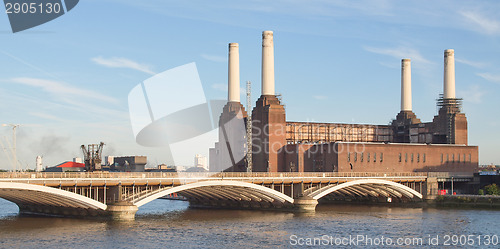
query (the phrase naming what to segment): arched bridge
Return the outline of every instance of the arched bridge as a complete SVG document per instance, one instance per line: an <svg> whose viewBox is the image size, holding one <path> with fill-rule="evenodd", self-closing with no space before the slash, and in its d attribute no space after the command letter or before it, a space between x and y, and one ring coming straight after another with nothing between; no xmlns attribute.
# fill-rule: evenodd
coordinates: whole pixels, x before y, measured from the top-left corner
<svg viewBox="0 0 500 249"><path fill-rule="evenodd" d="M376 173L222 173L215 174L205 173L107 173L103 172L93 173L0 173L0 197L18 204L21 213L29 213L78 216L111 216L118 219L133 219L139 207L164 196L175 193L187 198L191 206L202 207L255 209L314 210L319 201L347 201L406 202L422 200L427 190L427 175L423 173L394 173L390 174Z"/></svg>

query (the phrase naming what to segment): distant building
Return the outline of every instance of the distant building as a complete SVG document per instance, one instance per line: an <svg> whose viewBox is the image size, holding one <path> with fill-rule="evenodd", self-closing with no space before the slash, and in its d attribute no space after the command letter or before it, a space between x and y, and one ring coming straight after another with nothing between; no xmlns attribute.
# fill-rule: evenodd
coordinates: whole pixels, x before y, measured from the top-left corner
<svg viewBox="0 0 500 249"><path fill-rule="evenodd" d="M175 166L178 173L179 172L186 171L187 167L185 166Z"/></svg>
<svg viewBox="0 0 500 249"><path fill-rule="evenodd" d="M84 163L82 158L78 157L74 157L76 158L73 158L73 162L80 163Z"/></svg>
<svg viewBox="0 0 500 249"><path fill-rule="evenodd" d="M110 168L111 171L132 172L144 172L145 170L145 166L147 163L147 157L145 156L126 156L122 157L114 157L114 163Z"/></svg>
<svg viewBox="0 0 500 249"><path fill-rule="evenodd" d="M110 166L114 164L114 156L105 156L105 160L101 163L103 163L103 165L108 166Z"/></svg>
<svg viewBox="0 0 500 249"><path fill-rule="evenodd" d="M48 168L43 171L45 172L83 172L85 168L85 164L81 163L67 161L67 162L62 163L53 167L48 167Z"/></svg>
<svg viewBox="0 0 500 249"><path fill-rule="evenodd" d="M157 169L161 170L165 170L170 168L171 167L173 166L169 166L165 164L161 164L157 166Z"/></svg>
<svg viewBox="0 0 500 249"><path fill-rule="evenodd" d="M194 167L197 167L202 168L208 171L207 157L204 156L199 154L196 154L194 160Z"/></svg>
<svg viewBox="0 0 500 249"><path fill-rule="evenodd" d="M187 169L186 168L185 172L207 172L208 170L202 167L191 167Z"/></svg>
<svg viewBox="0 0 500 249"><path fill-rule="evenodd" d="M163 164L159 164L156 169L151 169L148 171L153 172L176 172L177 170L176 166L174 166Z"/></svg>
<svg viewBox="0 0 500 249"><path fill-rule="evenodd" d="M40 172L43 171L43 165L42 156L37 156L36 159L36 172Z"/></svg>

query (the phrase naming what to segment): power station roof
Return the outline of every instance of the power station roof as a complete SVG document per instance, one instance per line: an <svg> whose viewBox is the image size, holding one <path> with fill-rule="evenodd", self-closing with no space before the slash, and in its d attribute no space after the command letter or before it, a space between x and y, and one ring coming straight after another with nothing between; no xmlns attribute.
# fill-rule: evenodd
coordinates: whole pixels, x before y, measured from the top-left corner
<svg viewBox="0 0 500 249"><path fill-rule="evenodd" d="M86 164L80 163L69 161L66 162L62 163L56 166L58 168L84 168Z"/></svg>

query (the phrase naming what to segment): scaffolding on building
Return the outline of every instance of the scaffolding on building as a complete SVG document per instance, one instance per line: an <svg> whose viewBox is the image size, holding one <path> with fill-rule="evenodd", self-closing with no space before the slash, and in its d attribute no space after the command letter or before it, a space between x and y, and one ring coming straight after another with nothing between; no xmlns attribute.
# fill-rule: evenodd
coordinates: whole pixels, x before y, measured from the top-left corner
<svg viewBox="0 0 500 249"><path fill-rule="evenodd" d="M446 111L446 144L455 144L454 129L454 125L455 127L454 121L457 114L462 112L462 108L463 98L444 98L443 94L440 94L437 100L437 109Z"/></svg>
<svg viewBox="0 0 500 249"><path fill-rule="evenodd" d="M246 85L246 103L247 113L249 113L247 116L246 128L247 148L246 154L247 172L252 172L252 141L252 124L251 111L250 111L252 107L251 98L251 82L247 80Z"/></svg>

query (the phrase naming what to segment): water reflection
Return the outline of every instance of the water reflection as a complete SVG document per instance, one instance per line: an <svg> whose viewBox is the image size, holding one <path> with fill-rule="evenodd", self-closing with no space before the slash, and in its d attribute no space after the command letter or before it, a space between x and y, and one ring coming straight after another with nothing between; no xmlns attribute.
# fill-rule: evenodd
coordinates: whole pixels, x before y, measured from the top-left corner
<svg viewBox="0 0 500 249"><path fill-rule="evenodd" d="M156 200L140 208L135 221L125 222L63 218L27 217L17 215L17 206L0 199L0 247L20 247L24 248L61 247L135 248L139 247L200 248L209 248L232 247L236 248L259 247L263 248L290 247L290 235L305 237L317 237L325 235L336 237L355 235L398 237L421 237L426 239L430 236L450 234L482 235L487 234L499 234L496 222L500 217L500 212L490 210L439 209L416 207L336 205L318 205L316 213L303 213L239 210L195 209L189 209L186 202L163 200Z"/></svg>

